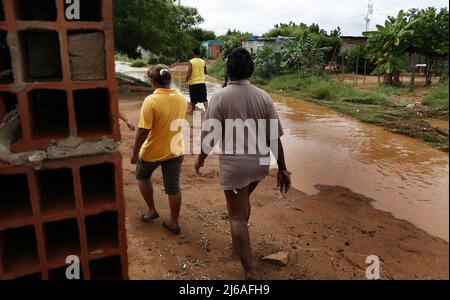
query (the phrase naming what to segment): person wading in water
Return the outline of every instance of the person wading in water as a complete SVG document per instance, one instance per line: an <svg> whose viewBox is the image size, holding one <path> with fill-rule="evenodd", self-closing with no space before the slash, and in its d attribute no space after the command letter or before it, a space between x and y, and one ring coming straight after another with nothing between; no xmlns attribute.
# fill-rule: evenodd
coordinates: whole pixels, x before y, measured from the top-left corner
<svg viewBox="0 0 450 300"><path fill-rule="evenodd" d="M190 98L191 104L191 109L189 112L191 115L195 110L197 104L203 103L206 111L208 108L207 92L206 83L206 79L207 69L206 62L200 58L200 49L195 48L193 51L194 58L189 61L188 71L186 77L186 85L189 89Z"/></svg>
<svg viewBox="0 0 450 300"><path fill-rule="evenodd" d="M214 121L222 125L220 134L222 141L222 153L220 157L220 178L222 187L225 193L231 227L231 232L234 250L238 254L244 270L246 279L255 279L255 274L252 258L248 225L251 211L250 197L259 183L268 175L271 149L278 161L278 185L282 193L289 191L291 184L291 173L287 170L281 138L283 131L273 101L267 93L251 84L249 80L254 70L254 63L249 52L243 48L233 50L228 58L227 67L227 72L230 78L229 86L215 93L210 102L210 106L206 113L205 122ZM225 124L229 121L256 122L263 121L268 129L264 131L262 144L272 145L265 155L259 150L254 154L227 153L230 148L234 150L239 148L248 149L252 146L250 139L243 136L232 137L231 144L227 136L234 136L234 132L227 132ZM206 142L208 136L212 131L204 125L202 132L202 151L195 164L195 169L198 175L215 143ZM248 136L259 136L250 127ZM278 124L275 129L270 124ZM243 141L243 146L235 141ZM262 157L266 163L262 164Z"/></svg>

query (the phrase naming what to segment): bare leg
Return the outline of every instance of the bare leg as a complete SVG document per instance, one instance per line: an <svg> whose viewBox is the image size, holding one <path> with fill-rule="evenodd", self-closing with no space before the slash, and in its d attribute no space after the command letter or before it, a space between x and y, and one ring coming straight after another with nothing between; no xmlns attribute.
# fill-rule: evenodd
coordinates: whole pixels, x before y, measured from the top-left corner
<svg viewBox="0 0 450 300"><path fill-rule="evenodd" d="M249 222L251 213L251 207L250 198L253 193L256 189L259 183L260 182L257 182L250 184L249 188L248 197L248 214L247 223Z"/></svg>
<svg viewBox="0 0 450 300"><path fill-rule="evenodd" d="M168 224L170 228L174 228L178 226L179 226L179 217L181 208L182 198L181 194L177 195L170 195L168 196L171 213L171 219L169 224Z"/></svg>
<svg viewBox="0 0 450 300"><path fill-rule="evenodd" d="M189 112L189 114L193 114L195 112L196 108L196 104L195 104L191 102L191 108Z"/></svg>
<svg viewBox="0 0 450 300"><path fill-rule="evenodd" d="M250 238L247 224L248 212L249 211L248 202L249 191L248 187L241 190L236 194L232 191L226 191L225 194L227 201L227 205L230 219L232 240L234 248L239 257L244 270L246 280L247 279L253 279L255 275L253 267L252 256L250 245Z"/></svg>
<svg viewBox="0 0 450 300"><path fill-rule="evenodd" d="M148 217L157 212L156 211L154 202L153 189L151 179L150 179L146 181L138 181L138 185L142 195L149 209Z"/></svg>

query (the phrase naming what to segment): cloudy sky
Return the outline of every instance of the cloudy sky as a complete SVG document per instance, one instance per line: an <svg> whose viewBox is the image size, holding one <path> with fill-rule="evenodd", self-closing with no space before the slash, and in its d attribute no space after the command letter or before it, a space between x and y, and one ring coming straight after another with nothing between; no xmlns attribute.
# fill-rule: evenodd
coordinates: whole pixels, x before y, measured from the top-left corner
<svg viewBox="0 0 450 300"><path fill-rule="evenodd" d="M364 18L367 11L368 0L181 0L182 5L195 6L206 21L200 26L205 29L213 30L219 35L224 33L228 28L251 32L258 35L268 31L275 24L282 22L286 23L290 21L301 22L308 24L317 23L328 31L340 26L343 35L360 35L365 28ZM449 7L448 0L372 0L374 7L370 28L374 29L375 25L383 23L388 15L396 15L401 8L405 10L415 7L424 8L430 6L439 7Z"/></svg>

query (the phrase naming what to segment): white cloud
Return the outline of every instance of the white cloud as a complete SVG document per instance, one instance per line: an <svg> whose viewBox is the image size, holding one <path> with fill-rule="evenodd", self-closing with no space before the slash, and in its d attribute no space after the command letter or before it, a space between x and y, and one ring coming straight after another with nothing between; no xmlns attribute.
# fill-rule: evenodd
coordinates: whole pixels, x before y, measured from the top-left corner
<svg viewBox="0 0 450 300"><path fill-rule="evenodd" d="M302 22L308 24L316 23L329 31L339 26L344 35L360 35L365 28L364 16L367 11L367 0L361 0L261 0L181 0L182 5L195 6L206 21L200 27L213 30L218 34L224 33L228 28L251 32L258 35L268 31L277 23L293 21L298 23ZM383 23L388 15L396 15L399 10L417 7L422 8L433 6L439 8L444 7L448 8L449 4L447 0L373 0L374 8L371 25L372 30L378 24Z"/></svg>

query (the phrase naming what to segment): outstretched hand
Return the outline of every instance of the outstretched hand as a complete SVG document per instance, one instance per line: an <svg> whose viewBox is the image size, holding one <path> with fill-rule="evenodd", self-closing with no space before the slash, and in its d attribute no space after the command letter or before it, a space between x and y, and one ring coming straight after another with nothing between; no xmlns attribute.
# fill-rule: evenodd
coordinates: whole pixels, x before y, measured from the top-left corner
<svg viewBox="0 0 450 300"><path fill-rule="evenodd" d="M277 181L277 187L280 188L280 192L283 193L288 193L291 187L291 175L292 173L286 170L282 171L280 171L278 172Z"/></svg>

